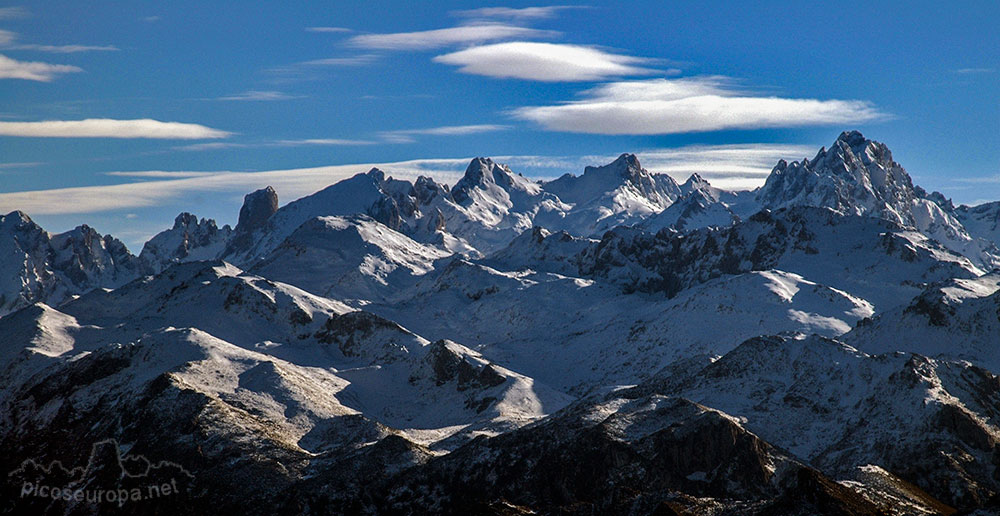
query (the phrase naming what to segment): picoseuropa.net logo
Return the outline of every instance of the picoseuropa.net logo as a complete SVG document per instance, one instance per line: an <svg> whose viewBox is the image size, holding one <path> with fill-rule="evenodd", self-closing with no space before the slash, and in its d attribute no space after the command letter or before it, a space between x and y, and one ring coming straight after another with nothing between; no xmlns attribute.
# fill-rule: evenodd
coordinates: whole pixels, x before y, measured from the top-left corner
<svg viewBox="0 0 1000 516"><path fill-rule="evenodd" d="M117 440L107 439L93 445L86 465L67 469L58 459L46 465L32 459L24 461L19 468L8 474L12 487L19 487L19 500L25 504L61 502L71 505L84 504L90 505L113 504L123 508L126 504L158 500L167 500L185 493L190 489L195 477L179 464L167 461L152 462L142 455L123 453Z"/></svg>

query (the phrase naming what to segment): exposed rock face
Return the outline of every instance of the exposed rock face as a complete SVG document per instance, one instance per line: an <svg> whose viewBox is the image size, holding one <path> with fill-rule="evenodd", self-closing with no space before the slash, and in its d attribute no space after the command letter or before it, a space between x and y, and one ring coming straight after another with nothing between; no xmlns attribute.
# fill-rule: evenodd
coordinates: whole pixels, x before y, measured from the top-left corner
<svg viewBox="0 0 1000 516"><path fill-rule="evenodd" d="M843 132L830 149L822 148L812 161L805 159L788 163L781 159L759 192L757 200L763 207L774 209L792 206L808 206L827 207L846 214L878 216L902 225L914 225L911 208L915 195L911 179L904 169L892 159L892 154L884 144L867 139L857 131Z"/></svg>
<svg viewBox="0 0 1000 516"><path fill-rule="evenodd" d="M173 227L156 235L145 244L139 257L148 273L158 273L172 264L189 261L214 259L223 251L233 233L228 224L219 229L213 219L198 219L195 215L184 212L176 217Z"/></svg>
<svg viewBox="0 0 1000 516"><path fill-rule="evenodd" d="M267 221L278 209L278 197L276 191L270 186L265 188L258 190L246 195L244 199L244 203L240 210L238 222L236 229L239 234L252 232L263 227Z"/></svg>
<svg viewBox="0 0 1000 516"><path fill-rule="evenodd" d="M0 218L0 316L35 302L61 303L72 296L100 287L114 288L131 280L141 274L141 264L128 250L122 242L109 235L102 236L89 226L82 225L65 233L53 235L45 231L22 212L16 211Z"/></svg>
<svg viewBox="0 0 1000 516"><path fill-rule="evenodd" d="M271 216L278 211L278 200L277 193L272 187L268 187L252 192L244 197L244 203L240 211L237 225L230 240L221 256L230 256L246 252L254 243L255 233L262 230Z"/></svg>

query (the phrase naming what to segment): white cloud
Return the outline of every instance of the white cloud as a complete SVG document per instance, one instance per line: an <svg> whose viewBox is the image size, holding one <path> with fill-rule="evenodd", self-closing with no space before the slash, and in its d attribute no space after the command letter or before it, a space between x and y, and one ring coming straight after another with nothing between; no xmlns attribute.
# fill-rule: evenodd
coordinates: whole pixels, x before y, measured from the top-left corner
<svg viewBox="0 0 1000 516"><path fill-rule="evenodd" d="M119 177L148 178L164 179L165 178L180 178L203 177L213 175L215 172L180 171L167 171L154 170L150 171L117 171L105 172L104 175Z"/></svg>
<svg viewBox="0 0 1000 516"><path fill-rule="evenodd" d="M362 54L353 56L337 57L319 59L296 63L289 65L271 68L266 71L274 75L274 81L283 83L317 79L323 76L316 71L325 67L351 67L368 65L376 61L378 56L371 54Z"/></svg>
<svg viewBox="0 0 1000 516"><path fill-rule="evenodd" d="M231 133L196 124L173 122L165 122L149 119L123 120L106 119L87 119L83 120L65 121L60 120L29 122L0 122L0 136L36 137L79 138L101 137L108 138L194 139L222 138L228 137Z"/></svg>
<svg viewBox="0 0 1000 516"><path fill-rule="evenodd" d="M377 59L377 56L369 54L363 54L363 55L317 59L298 63L299 65L314 66L360 66L369 64Z"/></svg>
<svg viewBox="0 0 1000 516"><path fill-rule="evenodd" d="M238 94L220 97L216 100L229 101L268 101L287 100L301 98L301 96L290 95L279 91L265 91L251 90Z"/></svg>
<svg viewBox="0 0 1000 516"><path fill-rule="evenodd" d="M147 16L140 18L140 20L149 23L156 22L162 19L161 16L155 15L151 16Z"/></svg>
<svg viewBox="0 0 1000 516"><path fill-rule="evenodd" d="M95 51L119 51L120 49L111 45L55 45L25 44L20 44L9 48L21 50L29 50L52 53L75 53Z"/></svg>
<svg viewBox="0 0 1000 516"><path fill-rule="evenodd" d="M548 130L592 134L667 134L710 131L729 129L748 129L857 123L886 117L869 102L854 100L823 100L755 96L733 89L723 77L681 79L660 79L610 83L584 92L585 99L558 105L521 107L512 111L514 118L536 122Z"/></svg>
<svg viewBox="0 0 1000 516"><path fill-rule="evenodd" d="M790 161L810 157L815 154L819 146L783 144L731 144L729 145L698 145L667 149L656 149L637 152L637 156L644 167L652 172L667 174L682 183L695 172L717 187L730 190L752 189L762 185L779 159Z"/></svg>
<svg viewBox="0 0 1000 516"><path fill-rule="evenodd" d="M697 173L719 188L730 190L754 189L762 184L779 159L791 161L813 156L821 145L774 144L750 143L744 144L710 145L694 145L672 148L648 149L635 152L644 168L655 173L668 174L679 182L685 181L692 173ZM617 154L602 155L566 156L493 156L494 160L508 164L515 170L525 170L535 179L557 177L565 173L579 174L586 166L607 164L615 159Z"/></svg>
<svg viewBox="0 0 1000 516"><path fill-rule="evenodd" d="M415 136L423 135L440 136L457 136L500 131L509 129L509 126L492 124L479 124L473 125L443 126L439 127L416 129L385 131L378 134L386 141L393 143L411 143L415 141Z"/></svg>
<svg viewBox="0 0 1000 516"><path fill-rule="evenodd" d="M23 168L39 166L45 163L41 162L14 162L10 163L0 163L0 170L8 169Z"/></svg>
<svg viewBox="0 0 1000 516"><path fill-rule="evenodd" d="M0 79L15 79L30 80L42 82L50 82L58 76L62 74L69 73L82 72L81 68L75 66L37 62L18 61L0 54Z"/></svg>
<svg viewBox="0 0 1000 516"><path fill-rule="evenodd" d="M471 74L502 78L515 78L550 82L565 81L591 81L630 75L648 75L659 71L635 65L651 62L649 59L610 53L591 47L574 45L532 42L509 42L475 47L435 57L435 62L458 66L461 72Z"/></svg>
<svg viewBox="0 0 1000 516"><path fill-rule="evenodd" d="M344 33L353 32L353 30L348 28L340 27L307 27L305 30L309 32L332 33Z"/></svg>
<svg viewBox="0 0 1000 516"><path fill-rule="evenodd" d="M559 32L534 29L503 24L474 24L434 30L402 33L374 34L364 34L351 37L348 41L349 45L363 48L387 50L418 50L439 48L456 45L481 43L509 39L541 38L557 36Z"/></svg>
<svg viewBox="0 0 1000 516"><path fill-rule="evenodd" d="M579 9L586 8L586 6L560 5L562 6L549 6L518 8L502 7L486 7L474 9L452 11L451 14L458 17L484 19L496 18L516 20L523 20L546 19L554 17L560 11L571 9Z"/></svg>
<svg viewBox="0 0 1000 516"><path fill-rule="evenodd" d="M30 44L14 44L18 36L15 32L4 30L0 30L0 47L9 49L37 51L52 53L76 53L92 51L118 51L119 48L109 45L81 45L77 44L69 45L52 45Z"/></svg>
<svg viewBox="0 0 1000 516"><path fill-rule="evenodd" d="M32 215L57 215L93 213L167 205L197 193L229 193L237 196L270 185L277 190L282 199L288 201L313 193L336 182L377 167L396 177L414 179L420 175L428 175L438 180L453 183L461 177L470 158L417 160L388 163L359 164L257 172L189 172L139 171L130 173L134 177L156 177L156 175L136 175L151 172L173 179L146 181L114 185L79 187L6 193L0 193L0 212L6 213L15 210L21 210ZM178 174L174 176L165 176L161 174Z"/></svg>
<svg viewBox="0 0 1000 516"><path fill-rule="evenodd" d="M257 145L245 143L227 142L207 142L205 143L201 143L184 145L173 147L174 150L189 151L206 151L233 148L251 148L257 146Z"/></svg>
<svg viewBox="0 0 1000 516"><path fill-rule="evenodd" d="M285 146L341 146L364 145L370 145L378 143L370 140L347 139L325 138L317 138L313 139L287 140L282 140L276 143Z"/></svg>
<svg viewBox="0 0 1000 516"><path fill-rule="evenodd" d="M314 146L344 146L371 145L379 143L371 140L349 139L321 138L314 138L310 139L298 139L242 143L232 142L209 142L185 145L174 147L175 150L190 151L206 151L235 148L256 148L279 147Z"/></svg>

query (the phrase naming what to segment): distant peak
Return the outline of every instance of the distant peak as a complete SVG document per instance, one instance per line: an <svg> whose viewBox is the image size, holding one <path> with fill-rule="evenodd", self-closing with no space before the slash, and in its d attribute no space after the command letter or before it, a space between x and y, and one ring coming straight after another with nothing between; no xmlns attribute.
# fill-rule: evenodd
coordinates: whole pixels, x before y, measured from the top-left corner
<svg viewBox="0 0 1000 516"><path fill-rule="evenodd" d="M250 193L245 196L243 205L240 210L237 228L238 232L244 233L248 233L263 226L266 221L277 211L278 205L278 197L276 192L270 185L265 188L260 189Z"/></svg>
<svg viewBox="0 0 1000 516"><path fill-rule="evenodd" d="M589 166L585 168L585 174L599 173L601 174L611 172L625 179L633 179L644 172L636 155L629 153L623 153L612 162L606 165L598 167Z"/></svg>
<svg viewBox="0 0 1000 516"><path fill-rule="evenodd" d="M365 174L380 183L384 181L386 176L384 172L377 168L374 167Z"/></svg>
<svg viewBox="0 0 1000 516"><path fill-rule="evenodd" d="M498 177L503 180L502 176L512 174L506 166L494 162L491 158L483 157L475 157L469 164L463 177L456 186L468 187L476 185L482 185L488 183L494 183L498 181Z"/></svg>
<svg viewBox="0 0 1000 516"><path fill-rule="evenodd" d="M183 212L178 214L174 222L174 228L176 229L189 226L198 224L198 220L197 216L191 213L187 212Z"/></svg>
<svg viewBox="0 0 1000 516"><path fill-rule="evenodd" d="M836 142L843 142L852 147L855 147L867 144L870 141L865 138L861 132L854 130L850 131L845 131L840 134Z"/></svg>
<svg viewBox="0 0 1000 516"><path fill-rule="evenodd" d="M700 185L706 186L710 186L709 182L696 173L694 173L685 181L684 186L688 188L692 188L696 187Z"/></svg>
<svg viewBox="0 0 1000 516"><path fill-rule="evenodd" d="M2 220L7 221L22 223L29 223L33 222L31 218L24 212L20 210L15 210L2 217Z"/></svg>
<svg viewBox="0 0 1000 516"><path fill-rule="evenodd" d="M466 170L464 178L474 184L480 184L485 181L489 181L492 177L491 171L496 166L492 159L484 157L477 157L472 159Z"/></svg>
<svg viewBox="0 0 1000 516"><path fill-rule="evenodd" d="M642 168L638 158L635 154L627 153L623 153L610 164L610 165L620 169L629 170L641 170Z"/></svg>

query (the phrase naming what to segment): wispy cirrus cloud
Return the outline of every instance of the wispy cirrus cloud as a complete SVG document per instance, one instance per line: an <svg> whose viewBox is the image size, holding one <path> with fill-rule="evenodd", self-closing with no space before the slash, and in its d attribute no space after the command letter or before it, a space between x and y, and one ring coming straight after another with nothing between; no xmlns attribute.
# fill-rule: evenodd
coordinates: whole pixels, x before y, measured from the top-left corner
<svg viewBox="0 0 1000 516"><path fill-rule="evenodd" d="M111 45L51 45L29 44L19 44L8 48L20 50L28 50L51 53L74 53L98 51L120 51L118 47Z"/></svg>
<svg viewBox="0 0 1000 516"><path fill-rule="evenodd" d="M684 181L692 174L698 174L719 188L730 190L752 189L762 185L779 159L790 161L812 156L817 152L819 146L792 144L772 144L750 143L752 144L696 145L664 149L651 149L636 153L644 167L652 172L668 174L678 181Z"/></svg>
<svg viewBox="0 0 1000 516"><path fill-rule="evenodd" d="M666 174L683 183L691 174L697 173L716 187L728 190L741 190L752 189L762 185L779 159L791 161L814 155L820 145L754 143L745 144L693 145L670 148L659 148L640 150L635 152L644 168L654 173ZM567 172L577 174L587 166L607 164L615 159L618 155L602 155L560 156L538 156L530 155L494 156L494 160L505 163L517 171L527 170L533 178L555 178Z"/></svg>
<svg viewBox="0 0 1000 516"><path fill-rule="evenodd" d="M304 61L296 64L303 66L318 67L327 66L335 67L338 66L361 66L369 64L377 60L378 56L371 54L361 54L361 55L337 57L326 58Z"/></svg>
<svg viewBox="0 0 1000 516"><path fill-rule="evenodd" d="M0 136L56 138L128 138L171 139L212 139L229 137L232 133L197 124L174 122L166 122L150 119L120 120L112 119L86 119L84 120L54 120L31 122L0 122Z"/></svg>
<svg viewBox="0 0 1000 516"><path fill-rule="evenodd" d="M483 24L473 24L433 30L399 33L369 34L356 35L346 40L349 46L361 48L383 50L423 50L434 49L457 45L475 44L501 40L548 38L559 35L557 31L542 30L500 23L487 23Z"/></svg>
<svg viewBox="0 0 1000 516"><path fill-rule="evenodd" d="M585 9L589 6L573 5L558 5L554 6L545 6L518 8L502 7L487 7L472 9L452 11L450 14L457 17L479 19L505 19L523 21L554 18L560 11L575 9Z"/></svg>
<svg viewBox="0 0 1000 516"><path fill-rule="evenodd" d="M596 48L577 45L518 41L474 47L435 57L433 61L460 67L459 72L499 78L512 78L552 82L592 81L625 76L646 75L663 72L638 65L652 63L651 59L611 53Z"/></svg>
<svg viewBox="0 0 1000 516"><path fill-rule="evenodd" d="M584 99L556 105L521 107L510 112L515 118L534 122L551 131L598 134L671 134L736 129L748 129L857 123L888 117L869 102L857 100L828 100L758 96L735 87L733 79L722 77L694 77L690 78L613 82L582 92Z"/></svg>
<svg viewBox="0 0 1000 516"><path fill-rule="evenodd" d="M308 27L305 29L307 32L330 33L349 33L354 31L348 28L340 27L318 26L313 27Z"/></svg>
<svg viewBox="0 0 1000 516"><path fill-rule="evenodd" d="M332 138L311 138L309 139L289 139L272 141L254 142L209 142L185 145L174 147L175 150L188 151L207 151L238 148L258 148L281 147L314 146L353 146L372 145L379 142L371 140Z"/></svg>
<svg viewBox="0 0 1000 516"><path fill-rule="evenodd" d="M387 142L392 143L412 143L416 141L416 136L426 135L437 136L458 136L500 131L510 129L511 126L491 124L476 124L474 125L464 125L444 126L428 128L385 131L379 133L380 137Z"/></svg>
<svg viewBox="0 0 1000 516"><path fill-rule="evenodd" d="M170 178L187 178L212 176L214 172L178 171L171 171L151 170L149 171L117 171L105 172L104 175L118 177L149 178L161 179Z"/></svg>
<svg viewBox="0 0 1000 516"><path fill-rule="evenodd" d="M15 210L21 210L33 215L56 215L96 213L167 205L198 193L230 193L239 196L247 192L270 185L274 187L283 199L293 199L312 193L341 180L377 167L396 177L414 179L420 175L431 176L440 181L453 182L460 178L470 159L435 159L344 165L298 169L251 172L217 171L154 171L114 172L115 176L144 179L136 182L121 184L0 193L0 211L5 213Z"/></svg>
<svg viewBox="0 0 1000 516"><path fill-rule="evenodd" d="M11 6L7 7L0 7L0 20L14 19L18 18L22 18L30 16L30 11L24 7L16 6Z"/></svg>
<svg viewBox="0 0 1000 516"><path fill-rule="evenodd" d="M471 157L441 159L422 159L385 163L368 163L296 169L249 172L225 171L173 171L151 170L106 172L109 176L133 178L140 181L121 184L0 193L0 212L22 210L34 215L83 214L170 205L200 192L231 193L237 199L247 192L270 185L278 191L281 198L289 200L310 194L338 181L377 167L394 176L411 180L423 174L452 185L460 178ZM759 186L778 159L798 159L815 151L813 146L779 144L739 144L716 146L692 146L669 149L652 149L637 153L644 167L654 172L669 174L683 181L689 173L698 172L719 188L740 189ZM554 177L566 172L580 173L585 165L606 164L616 157L609 156L496 156L497 160L517 168L530 167L535 178L539 169L549 169L556 172L542 176Z"/></svg>
<svg viewBox="0 0 1000 516"><path fill-rule="evenodd" d="M980 68L961 68L954 70L954 73L965 75L982 74L996 73L996 68L978 67Z"/></svg>
<svg viewBox="0 0 1000 516"><path fill-rule="evenodd" d="M5 30L0 30L0 48L18 50L25 50L52 53L75 53L95 51L117 51L120 49L111 45L83 45L79 44L63 45L49 45L37 44L17 43L18 34L14 32Z"/></svg>
<svg viewBox="0 0 1000 516"><path fill-rule="evenodd" d="M269 91L251 90L242 93L220 97L215 100L228 101L271 101L288 100L302 98L302 96L292 95L278 91Z"/></svg>
<svg viewBox="0 0 1000 516"><path fill-rule="evenodd" d="M81 68L75 66L40 62L19 61L0 54L0 79L13 79L28 80L42 82L50 82L56 78L64 74L82 72Z"/></svg>
<svg viewBox="0 0 1000 516"><path fill-rule="evenodd" d="M377 60L379 56L372 54L358 54L360 55L332 57L299 62L284 66L275 67L265 70L273 76L273 79L277 82L287 83L318 79L323 75L319 73L323 68L356 67L369 65Z"/></svg>
<svg viewBox="0 0 1000 516"><path fill-rule="evenodd" d="M344 146L367 145L372 145L379 142L369 140L330 138L313 138L311 139L287 140L281 140L276 143L283 146Z"/></svg>

